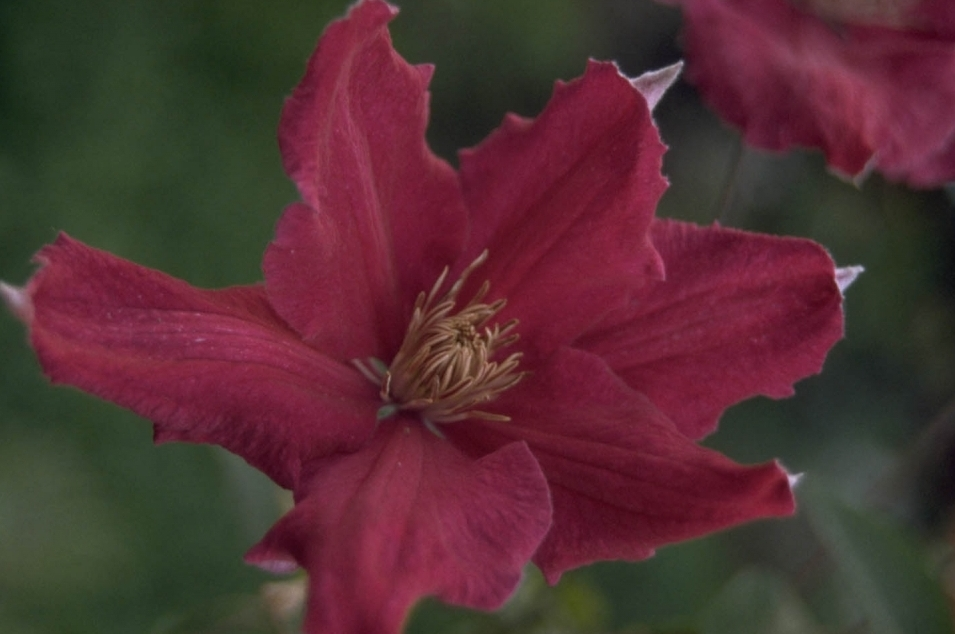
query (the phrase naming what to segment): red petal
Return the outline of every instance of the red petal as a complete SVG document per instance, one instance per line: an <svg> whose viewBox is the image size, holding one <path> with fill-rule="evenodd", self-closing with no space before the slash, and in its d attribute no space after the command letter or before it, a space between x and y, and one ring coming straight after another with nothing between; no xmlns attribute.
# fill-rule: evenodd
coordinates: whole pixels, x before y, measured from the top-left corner
<svg viewBox="0 0 955 634"><path fill-rule="evenodd" d="M940 165L929 159L950 152L955 140L955 48L951 33L955 30L955 12L926 4L923 14L950 19L950 25L931 24L936 36L924 31L848 25L835 26L811 14L801 12L788 0L681 0L687 22L685 36L689 78L696 83L708 102L728 121L742 130L748 143L764 149L784 150L794 146L820 147L832 168L851 176L862 175L872 164L889 177L918 186L933 186L955 178L955 161Z"/></svg>
<svg viewBox="0 0 955 634"><path fill-rule="evenodd" d="M398 348L416 293L430 289L444 265L451 264L459 253L468 225L455 172L430 152L425 141L430 67L408 65L392 48L386 25L397 11L383 2L365 1L354 7L347 18L329 25L310 61L304 78L286 104L278 133L286 170L297 183L306 204L291 207L280 222L276 238L266 253L264 266L269 296L278 313L322 351L341 360L375 355L385 359Z"/></svg>
<svg viewBox="0 0 955 634"><path fill-rule="evenodd" d="M30 325L32 341L45 372L54 382L72 385L129 408L154 422L156 439L216 443L241 456L285 487L294 486L304 462L316 456L357 446L372 433L377 402L373 387L353 369L323 356L306 346L271 310L260 287L239 287L209 292L86 246L64 235L41 251L36 259L44 265L27 285L34 311Z"/></svg>
<svg viewBox="0 0 955 634"><path fill-rule="evenodd" d="M506 423L471 422L448 426L448 436L480 453L519 438L528 443L550 484L554 509L553 527L534 558L550 582L555 582L565 570L601 559L637 560L650 556L658 546L695 537L756 518L791 514L795 508L787 474L774 462L754 467L739 466L716 452L695 445L644 397L623 384L597 356L578 350L565 349L556 353L548 364L535 370L533 375L501 397L495 410L513 417Z"/></svg>
<svg viewBox="0 0 955 634"><path fill-rule="evenodd" d="M475 276L475 281L492 280L491 293L509 300L501 318L520 317L522 341L545 351L569 340L605 310L625 302L629 290L661 274L659 259L648 239L648 228L666 184L660 172L664 149L643 96L612 64L591 62L584 77L568 84L558 83L548 107L534 122L509 115L501 127L476 149L461 153L461 175L473 222L467 260L487 246L491 256Z"/></svg>
<svg viewBox="0 0 955 634"><path fill-rule="evenodd" d="M517 586L522 570L549 528L551 511L547 485L534 457L523 443L513 443L475 462L416 423L384 423L375 439L359 452L322 461L294 510L284 517L247 556L247 561L272 569L281 569L288 560L295 560L310 573L310 594L306 627L308 632L379 634L398 632L413 602L425 595L434 595L449 603L484 609L498 608Z"/></svg>
<svg viewBox="0 0 955 634"><path fill-rule="evenodd" d="M918 24L920 29L944 37L950 38L955 37L955 4L948 0L923 0L911 8L911 19Z"/></svg>
<svg viewBox="0 0 955 634"><path fill-rule="evenodd" d="M653 239L664 260L668 278L647 288L636 297L630 310L618 312L576 344L599 355L634 389L646 395L686 434L696 439L713 431L723 409L756 394L779 398L791 395L793 382L820 371L827 352L843 334L841 297L831 259L821 247L807 240L774 237L714 227L703 228L682 222L660 221L654 224Z"/></svg>

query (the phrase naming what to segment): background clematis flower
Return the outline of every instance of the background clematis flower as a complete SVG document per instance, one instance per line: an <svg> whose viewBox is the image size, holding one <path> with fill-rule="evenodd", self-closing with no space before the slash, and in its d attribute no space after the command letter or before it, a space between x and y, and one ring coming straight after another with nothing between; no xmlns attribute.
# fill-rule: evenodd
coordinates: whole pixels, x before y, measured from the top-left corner
<svg viewBox="0 0 955 634"><path fill-rule="evenodd" d="M609 63L590 62L582 79L558 84L546 109L534 121L512 116L479 147L463 152L458 173L430 152L424 138L431 67L408 65L392 48L386 25L397 11L383 2L368 0L328 28L282 115L279 137L285 167L303 197L284 212L264 259L265 284L206 291L62 236L36 255L41 267L24 288L0 287L9 307L29 326L31 342L47 376L123 405L154 422L156 440L213 443L235 452L295 495L295 506L248 552L247 561L278 573L303 566L310 576L306 631L395 633L418 598L428 595L459 605L491 610L507 600L531 560L555 583L564 571L599 559L645 559L658 547L761 517L787 515L794 510L790 476L775 462L747 468L697 444L728 405L755 394L786 397L797 379L819 371L827 351L842 335L841 287L852 272L837 272L825 250L812 242L653 219L666 184L660 173L663 150L650 110L676 76L673 68L630 80Z"/></svg>
<svg viewBox="0 0 955 634"><path fill-rule="evenodd" d="M672 0L683 9L687 78L697 85L705 100L724 120L741 130L748 145L769 150L786 150L794 146L819 148L833 171L858 181L874 168L890 179L918 187L935 187L955 179L955 113L950 105L955 101L955 9L949 0L893 0L885 2L822 0Z"/></svg>

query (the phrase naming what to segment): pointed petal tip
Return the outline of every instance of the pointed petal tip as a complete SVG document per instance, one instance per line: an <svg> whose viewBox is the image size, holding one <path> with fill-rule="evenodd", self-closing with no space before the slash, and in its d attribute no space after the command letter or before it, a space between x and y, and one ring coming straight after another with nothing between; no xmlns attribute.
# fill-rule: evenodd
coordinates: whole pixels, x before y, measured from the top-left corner
<svg viewBox="0 0 955 634"><path fill-rule="evenodd" d="M29 324L32 319L33 311L32 301L26 288L16 287L0 281L0 296L11 313L24 323Z"/></svg>
<svg viewBox="0 0 955 634"><path fill-rule="evenodd" d="M286 575L295 572L299 567L296 563L287 561L277 560L268 560L270 561L253 562L249 562L253 565L269 573L277 575Z"/></svg>
<svg viewBox="0 0 955 634"><path fill-rule="evenodd" d="M399 11L398 7L384 0L359 0L351 5L347 12L349 18L355 11L374 10L378 11L383 10L392 16L397 15Z"/></svg>
<svg viewBox="0 0 955 634"><path fill-rule="evenodd" d="M285 575L296 571L299 567L298 563L290 557L273 552L268 552L263 549L261 545L254 547L245 555L244 560L247 564L252 565L269 573L279 575Z"/></svg>
<svg viewBox="0 0 955 634"><path fill-rule="evenodd" d="M873 153L860 168L859 163L852 161L841 164L827 164L827 171L840 180L858 189L862 189L866 181L873 172L875 172L878 166L878 155Z"/></svg>
<svg viewBox="0 0 955 634"><path fill-rule="evenodd" d="M629 79L631 85L643 95L647 102L649 109L653 111L666 92L675 82L681 73L684 65L682 60L663 68L644 73L638 77Z"/></svg>
<svg viewBox="0 0 955 634"><path fill-rule="evenodd" d="M852 266L837 268L835 274L835 281L841 293L844 293L853 283L862 272L864 272L864 267L857 265L856 266Z"/></svg>
<svg viewBox="0 0 955 634"><path fill-rule="evenodd" d="M278 575L285 575L295 572L299 567L297 563L289 561L279 560L266 560L268 561L250 562L253 565L267 572Z"/></svg>
<svg viewBox="0 0 955 634"><path fill-rule="evenodd" d="M790 489L795 490L799 486L803 479L805 474L801 473L792 474L787 471L786 473Z"/></svg>

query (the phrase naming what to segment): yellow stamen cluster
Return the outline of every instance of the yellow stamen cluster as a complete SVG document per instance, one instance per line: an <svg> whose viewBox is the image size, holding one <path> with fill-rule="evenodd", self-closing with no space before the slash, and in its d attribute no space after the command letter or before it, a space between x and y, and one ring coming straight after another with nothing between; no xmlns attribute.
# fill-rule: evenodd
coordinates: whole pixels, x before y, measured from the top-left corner
<svg viewBox="0 0 955 634"><path fill-rule="evenodd" d="M514 343L519 337L513 332L518 320L512 320L502 325L488 326L489 321L506 305L503 298L489 304L483 302L489 290L489 282L485 281L471 300L461 310L456 310L457 297L469 275L487 259L486 250L463 271L460 277L442 297L437 297L449 273L446 267L429 293L419 293L404 340L389 367L375 359L353 362L362 373L381 387L380 395L385 404L379 411L379 418L385 418L399 411L415 411L432 430L434 423L449 423L471 418L506 421L508 417L476 409L518 383L526 373L516 371L521 354L513 353L500 362L491 360L497 351Z"/></svg>

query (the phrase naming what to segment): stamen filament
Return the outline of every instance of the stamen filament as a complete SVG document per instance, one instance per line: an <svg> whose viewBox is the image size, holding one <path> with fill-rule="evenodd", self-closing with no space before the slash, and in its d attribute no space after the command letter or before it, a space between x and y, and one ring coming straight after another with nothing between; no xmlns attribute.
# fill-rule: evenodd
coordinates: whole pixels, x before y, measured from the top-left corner
<svg viewBox="0 0 955 634"><path fill-rule="evenodd" d="M517 342L520 337L514 331L519 323L515 318L502 325L487 325L507 304L503 298L489 304L482 302L490 290L489 280L482 283L469 302L455 313L458 296L468 278L489 257L486 249L465 269L447 292L439 297L440 291L450 271L446 266L428 293L422 292L417 297L403 343L389 366L374 358L352 361L361 374L380 387L380 395L385 404L378 410L379 419L393 415L399 411L416 411L426 426L440 437L444 437L435 425L456 422L471 418L506 422L509 417L476 409L477 405L489 402L521 381L526 373L517 371L521 353L512 353L501 361L491 361L496 352Z"/></svg>

